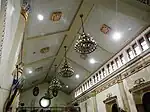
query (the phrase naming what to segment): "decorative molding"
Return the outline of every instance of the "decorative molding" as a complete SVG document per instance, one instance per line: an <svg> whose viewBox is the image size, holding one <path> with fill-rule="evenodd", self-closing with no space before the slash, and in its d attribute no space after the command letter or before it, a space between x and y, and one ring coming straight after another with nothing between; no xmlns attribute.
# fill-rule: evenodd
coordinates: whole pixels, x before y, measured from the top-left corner
<svg viewBox="0 0 150 112"><path fill-rule="evenodd" d="M111 87L116 84L121 82L125 79L134 74L150 65L150 57L149 55L150 51L148 50L147 49L148 53L147 51L142 57L141 55L142 59L142 62L139 57L137 60L134 60L124 68L127 68L122 70L119 72L114 74L118 74L118 75L112 78L108 81L109 80L105 80L102 84L101 82L101 85L96 85L98 86L100 87L95 87L92 89L87 93L81 94L77 99L76 97L75 101L77 100L78 102L82 102L92 97L90 96L91 92L96 91L96 95L97 94L109 88L110 87ZM146 85L150 84L150 82L145 83L147 84L144 83L145 85L148 84ZM139 79L142 80L143 82L143 79ZM112 77L111 75L110 77ZM131 89L130 91L132 91ZM120 73L121 72L123 73Z"/></svg>
<svg viewBox="0 0 150 112"><path fill-rule="evenodd" d="M137 84L132 88L128 91L131 93L135 93L139 91L144 90L146 88L150 87L150 81L146 82L144 80L144 82ZM138 78L138 80L139 80L139 79Z"/></svg>
<svg viewBox="0 0 150 112"><path fill-rule="evenodd" d="M6 18L7 12L8 0L5 0L4 7L3 18L3 22L2 33L1 37L2 35L0 42L0 60L1 62L2 54L3 46L4 40L6 33L5 35L6 31Z"/></svg>
<svg viewBox="0 0 150 112"><path fill-rule="evenodd" d="M144 83L145 81L146 80L142 78L138 78L140 79L135 80L134 84L136 85L140 85Z"/></svg>
<svg viewBox="0 0 150 112"><path fill-rule="evenodd" d="M107 98L103 101L105 104L106 104L114 102L116 102L117 96L112 96Z"/></svg>

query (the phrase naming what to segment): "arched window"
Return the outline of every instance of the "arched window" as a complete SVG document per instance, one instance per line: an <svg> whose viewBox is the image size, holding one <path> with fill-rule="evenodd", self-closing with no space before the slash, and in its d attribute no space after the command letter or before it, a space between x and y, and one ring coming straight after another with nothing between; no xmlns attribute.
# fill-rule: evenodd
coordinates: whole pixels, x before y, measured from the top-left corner
<svg viewBox="0 0 150 112"><path fill-rule="evenodd" d="M144 94L142 99L145 112L150 112L150 92L148 92Z"/></svg>
<svg viewBox="0 0 150 112"><path fill-rule="evenodd" d="M118 107L116 103L112 105L112 112L118 112Z"/></svg>

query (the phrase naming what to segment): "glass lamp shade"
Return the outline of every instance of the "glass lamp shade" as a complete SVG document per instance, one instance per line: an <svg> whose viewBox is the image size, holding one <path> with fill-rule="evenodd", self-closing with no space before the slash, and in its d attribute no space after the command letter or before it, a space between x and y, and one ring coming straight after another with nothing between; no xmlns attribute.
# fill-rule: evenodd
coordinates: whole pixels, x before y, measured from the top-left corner
<svg viewBox="0 0 150 112"><path fill-rule="evenodd" d="M44 96L44 97L41 98L39 102L39 103L42 108L46 108L50 106L51 102L51 99L48 98Z"/></svg>

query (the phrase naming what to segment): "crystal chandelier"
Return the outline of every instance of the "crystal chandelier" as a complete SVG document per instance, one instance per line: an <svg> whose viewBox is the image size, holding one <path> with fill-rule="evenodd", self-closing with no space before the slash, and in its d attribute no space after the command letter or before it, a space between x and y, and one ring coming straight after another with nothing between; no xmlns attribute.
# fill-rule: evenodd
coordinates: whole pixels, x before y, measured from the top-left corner
<svg viewBox="0 0 150 112"><path fill-rule="evenodd" d="M49 90L51 90L54 97L56 97L58 93L58 91L62 88L60 80L57 78L56 68L55 68L55 73L56 73L55 77L52 79L52 81L50 82ZM56 66L55 66L56 67Z"/></svg>
<svg viewBox="0 0 150 112"><path fill-rule="evenodd" d="M63 77L68 78L74 75L74 71L72 67L68 65L70 64L67 62L66 51L67 53L66 48L66 46L64 46L65 50L65 61L63 65L60 69L59 75Z"/></svg>
<svg viewBox="0 0 150 112"><path fill-rule="evenodd" d="M85 33L83 23L83 18L82 20L83 14L80 15L82 26L82 32L83 33L79 34L79 38L76 42L74 48L76 51L77 52L81 54L89 54L95 51L97 47L97 45L95 41L92 36L88 35L90 34Z"/></svg>

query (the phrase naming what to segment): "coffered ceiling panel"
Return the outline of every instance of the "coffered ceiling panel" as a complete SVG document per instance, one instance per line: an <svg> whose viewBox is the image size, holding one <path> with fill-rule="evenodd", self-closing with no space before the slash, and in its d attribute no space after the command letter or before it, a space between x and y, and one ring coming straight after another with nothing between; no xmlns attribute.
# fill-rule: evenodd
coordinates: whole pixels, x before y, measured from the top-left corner
<svg viewBox="0 0 150 112"><path fill-rule="evenodd" d="M31 88L32 86L36 86L37 85L43 81L47 72L42 72L44 73L34 76L29 77L31 78L26 78L24 83L23 88L25 90Z"/></svg>
<svg viewBox="0 0 150 112"><path fill-rule="evenodd" d="M81 55L74 50L74 43L73 45L69 50L67 55L69 59L70 58L71 60L75 60L73 61L87 70L92 73L93 72L99 67L113 55L113 54L98 46L96 50L97 51L95 51L92 53L88 55L87 56L85 59L81 58ZM90 60L93 60L91 59L95 60L94 64L92 64L91 65Z"/></svg>
<svg viewBox="0 0 150 112"><path fill-rule="evenodd" d="M99 45L108 51L112 53L116 53L117 52L137 35L137 33L147 26L149 25L148 18L147 19L148 12L145 12L123 2L118 2L118 8L115 7L116 3L112 1L104 0L106 1L102 1L101 0L102 4L95 5L95 6L89 16L85 24L85 28L86 32L90 33L94 38ZM107 35L102 32L100 30L103 24L106 24L109 28L110 26L110 30ZM121 37L117 41L117 37L114 37L115 32L120 33Z"/></svg>
<svg viewBox="0 0 150 112"><path fill-rule="evenodd" d="M43 72L47 72L54 59L54 57L52 58L48 58L37 62L26 65L25 64L25 69L24 70L26 78L30 78L30 77L39 75L43 73ZM28 72L31 71L32 71L32 73Z"/></svg>
<svg viewBox="0 0 150 112"><path fill-rule="evenodd" d="M64 34L60 33L62 34L56 34L43 37L31 39L27 40L25 44L25 63L28 63L26 64L30 63L41 60L41 59L46 58L50 58L55 56L64 38Z"/></svg>
<svg viewBox="0 0 150 112"><path fill-rule="evenodd" d="M123 48L126 44L137 36L139 32L140 32L150 24L150 8L140 3L135 0L117 0L118 2L116 4L116 0L31 0L31 4L32 10L30 14L26 32L24 47L24 55L23 59L25 64L25 70L24 72L26 80L24 87L28 88L35 84L35 85L42 82L47 82L51 81L52 77L56 75L55 70L55 64L59 65L58 66L58 72L59 68L63 62L64 52L64 48L65 44L68 47L67 56L68 61L75 71L75 75L70 78L65 78L59 77L62 82L66 85L68 85L69 88L63 87L63 91L70 92L91 75L101 66L108 60L116 53ZM80 19L79 15L83 13L84 17L83 18L85 28L85 32L93 36L98 45L96 51L86 56L81 55L74 50L74 45L78 37L78 31L80 31L81 25ZM53 12L61 15L59 20L59 16L55 16L58 20L53 22L51 16ZM38 20L37 16L40 15L39 14L43 16L43 20ZM79 73L80 77L78 79L74 76ZM32 70L32 73L29 73L29 70Z"/></svg>
<svg viewBox="0 0 150 112"><path fill-rule="evenodd" d="M32 8L28 23L28 33L27 31L28 37L32 37L44 34L57 32L67 30L69 27L75 15L81 1L82 0L32 0L31 2L31 6ZM62 12L62 15L59 21L53 21L51 20L51 16L53 12ZM43 20L39 21L37 17L39 14L43 16Z"/></svg>

